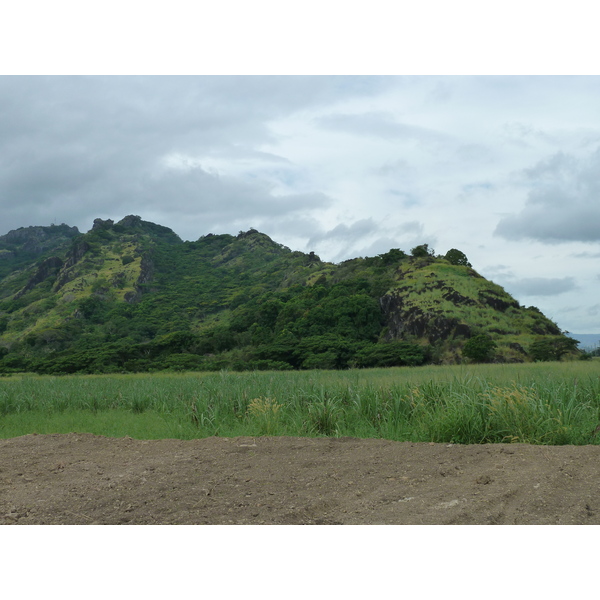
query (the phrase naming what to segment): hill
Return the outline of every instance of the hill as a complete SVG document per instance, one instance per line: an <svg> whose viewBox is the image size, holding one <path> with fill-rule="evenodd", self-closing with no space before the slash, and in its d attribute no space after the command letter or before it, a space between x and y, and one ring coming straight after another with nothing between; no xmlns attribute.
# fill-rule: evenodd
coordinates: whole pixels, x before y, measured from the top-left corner
<svg viewBox="0 0 600 600"><path fill-rule="evenodd" d="M237 234L206 235L193 242L183 242L172 230L131 215L118 222L97 219L86 235L66 225L22 228L0 238L0 372L32 371L42 373L130 372L163 369L193 370L246 369L327 369L477 361L515 361L557 359L576 350L577 341L568 338L535 307L524 308L502 288L480 276L457 248L436 257L427 245L417 246L408 254L396 248L376 257L356 258L337 264L322 261L316 254L293 251L254 229Z"/></svg>

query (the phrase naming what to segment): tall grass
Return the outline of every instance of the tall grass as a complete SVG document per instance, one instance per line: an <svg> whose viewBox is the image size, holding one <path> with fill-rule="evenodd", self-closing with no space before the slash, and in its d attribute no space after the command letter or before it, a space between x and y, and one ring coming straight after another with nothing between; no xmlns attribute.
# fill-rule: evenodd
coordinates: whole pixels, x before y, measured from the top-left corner
<svg viewBox="0 0 600 600"><path fill-rule="evenodd" d="M187 439L211 436L346 436L454 443L524 442L534 444L596 444L600 435L592 435L600 420L600 361L579 362L403 368L340 371L156 374L53 377L47 376L17 376L0 379L0 438L33 433L60 433L72 431L150 439L164 437Z"/></svg>

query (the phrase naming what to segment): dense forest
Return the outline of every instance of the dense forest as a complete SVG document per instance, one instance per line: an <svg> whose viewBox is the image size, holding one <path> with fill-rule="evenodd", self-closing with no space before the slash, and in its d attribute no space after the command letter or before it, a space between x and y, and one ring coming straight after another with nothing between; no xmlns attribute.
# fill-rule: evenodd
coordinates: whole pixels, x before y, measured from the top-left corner
<svg viewBox="0 0 600 600"><path fill-rule="evenodd" d="M160 370L208 370L337 369L464 362L551 360L577 355L577 342L567 337L535 307L523 307L500 287L477 274L463 252L455 248L439 256L425 244L406 252L397 248L375 257L361 257L335 264L322 261L316 254L293 251L252 228L235 236L207 234L194 242L183 242L172 230L131 215L118 222L97 219L86 235L67 225L21 228L0 237L0 373L31 372L51 374L133 372Z"/></svg>

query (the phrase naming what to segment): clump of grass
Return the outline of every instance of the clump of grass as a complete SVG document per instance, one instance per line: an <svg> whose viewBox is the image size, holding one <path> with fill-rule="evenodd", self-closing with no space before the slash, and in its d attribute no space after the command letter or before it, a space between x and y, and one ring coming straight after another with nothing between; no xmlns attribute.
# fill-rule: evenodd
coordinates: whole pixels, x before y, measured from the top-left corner
<svg viewBox="0 0 600 600"><path fill-rule="evenodd" d="M280 412L282 405L277 403L274 399L263 397L252 399L248 405L247 414L251 423L258 428L259 435L273 435L277 432L279 424Z"/></svg>
<svg viewBox="0 0 600 600"><path fill-rule="evenodd" d="M487 409L485 413L487 417L485 422L488 432L486 437L488 441L513 442L530 443L536 441L539 436L545 433L547 421L551 420L548 409L548 405L543 406L534 388L514 384L509 387L494 386L482 394L482 401Z"/></svg>
<svg viewBox="0 0 600 600"><path fill-rule="evenodd" d="M331 436L335 436L340 434L343 424L343 411L338 401L326 395L323 398L309 404L306 421L305 420L307 431L312 434Z"/></svg>

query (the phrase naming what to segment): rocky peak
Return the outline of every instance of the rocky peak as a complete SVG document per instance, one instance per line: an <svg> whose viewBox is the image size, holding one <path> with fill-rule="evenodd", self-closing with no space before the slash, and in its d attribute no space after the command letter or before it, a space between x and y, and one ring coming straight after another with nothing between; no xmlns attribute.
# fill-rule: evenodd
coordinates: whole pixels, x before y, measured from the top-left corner
<svg viewBox="0 0 600 600"><path fill-rule="evenodd" d="M129 228L140 227L142 223L141 217L136 215L128 215L121 220L117 224L125 228Z"/></svg>
<svg viewBox="0 0 600 600"><path fill-rule="evenodd" d="M110 229L114 225L114 221L110 219L103 220L99 218L96 218L93 223L92 231L93 230Z"/></svg>

